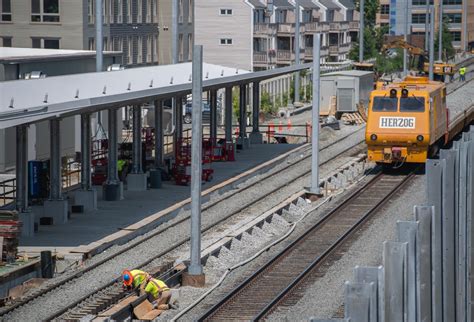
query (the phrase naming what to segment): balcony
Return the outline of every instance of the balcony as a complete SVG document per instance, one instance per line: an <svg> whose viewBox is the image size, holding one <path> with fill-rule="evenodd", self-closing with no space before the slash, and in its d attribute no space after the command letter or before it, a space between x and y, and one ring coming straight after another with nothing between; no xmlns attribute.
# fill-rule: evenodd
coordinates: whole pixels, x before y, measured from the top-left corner
<svg viewBox="0 0 474 322"><path fill-rule="evenodd" d="M256 23L258 24L254 24L254 34L257 35L266 35L273 34L275 31L275 26L271 24L267 23Z"/></svg>
<svg viewBox="0 0 474 322"><path fill-rule="evenodd" d="M307 33L324 32L328 32L329 30L329 23L325 22L310 22L312 23L307 23L303 26L305 26L305 30Z"/></svg>
<svg viewBox="0 0 474 322"><path fill-rule="evenodd" d="M333 55L338 56L339 54L339 46L337 45L333 45L329 46L329 55L335 56Z"/></svg>
<svg viewBox="0 0 474 322"><path fill-rule="evenodd" d="M349 22L339 21L341 22L331 22L329 27L329 31L332 32L340 32L347 31L349 28Z"/></svg>
<svg viewBox="0 0 474 322"><path fill-rule="evenodd" d="M360 25L358 21L350 21L349 24L349 30L352 31L358 31L360 27Z"/></svg>
<svg viewBox="0 0 474 322"><path fill-rule="evenodd" d="M306 47L304 53L304 59L307 60L313 60L313 47ZM323 57L328 56L328 47L326 46L324 46L320 48L320 56Z"/></svg>
<svg viewBox="0 0 474 322"><path fill-rule="evenodd" d="M267 64L268 62L268 57L267 52L254 52L253 54L253 58L254 64Z"/></svg>
<svg viewBox="0 0 474 322"><path fill-rule="evenodd" d="M346 44L334 45L329 46L329 55L333 56L337 56L341 54L346 54L350 51L351 45L350 43L344 43Z"/></svg>
<svg viewBox="0 0 474 322"><path fill-rule="evenodd" d="M293 34L295 33L295 29L294 24L290 23L277 23L277 33L280 34L287 34L285 35Z"/></svg>
<svg viewBox="0 0 474 322"><path fill-rule="evenodd" d="M288 63L288 64L294 61L294 53L293 53L289 50L277 50L276 53L276 59L277 63Z"/></svg>

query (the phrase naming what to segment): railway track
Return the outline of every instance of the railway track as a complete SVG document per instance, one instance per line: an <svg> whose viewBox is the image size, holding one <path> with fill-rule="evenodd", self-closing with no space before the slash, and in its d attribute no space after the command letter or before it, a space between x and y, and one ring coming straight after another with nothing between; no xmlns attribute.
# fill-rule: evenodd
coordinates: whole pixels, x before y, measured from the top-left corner
<svg viewBox="0 0 474 322"><path fill-rule="evenodd" d="M121 287L118 276L117 278L103 286L67 305L65 309L51 313L47 320L67 318L67 314L72 313L73 319L100 312L103 307L102 303L108 303L112 304L127 295L121 289ZM97 269L127 252L131 251L151 239L163 233L170 228L180 226L178 225L188 226L189 216L185 216L165 228L159 229L148 235L142 239L131 243L118 254L112 254L81 270L66 278L43 289L40 289L23 299L0 311L2 317L16 309L61 287L66 287L75 280L82 278L87 274L91 274L93 270ZM253 204L262 200L289 184L288 180L284 184L275 186L273 188L262 195L255 194L255 198L250 202L241 205L235 210L227 214L216 221L202 228L204 233L239 213L243 212ZM223 207L228 199L251 189L258 189L259 185L265 185L266 181L270 180L274 173L270 172L261 177L261 180L254 182L235 191L227 194L224 198L208 204L202 208L203 214L208 210L215 207ZM143 261L137 268L142 268L177 248L189 242L189 238L184 238L176 243L175 243L165 250ZM301 168L302 164L310 159L310 154L284 166L279 171L288 171L293 168ZM340 138L320 150L323 151L343 142L353 136L355 132L352 132L352 133ZM342 155L352 149L355 145L352 144L337 153L336 157ZM292 180L296 180L308 175L310 171L302 171ZM322 165L331 161L334 157L321 164ZM363 129L356 130L356 132L363 131Z"/></svg>
<svg viewBox="0 0 474 322"><path fill-rule="evenodd" d="M340 257L341 248L361 226L385 204L392 196L406 185L414 176L414 171L404 175L392 175L379 173L361 189L352 194L343 202L330 212L320 221L263 266L254 274L248 278L218 303L201 316L200 321L235 320L258 320L263 318L273 311L275 307L294 304L298 297L302 295L300 289L308 278L321 276L321 272L332 259Z"/></svg>

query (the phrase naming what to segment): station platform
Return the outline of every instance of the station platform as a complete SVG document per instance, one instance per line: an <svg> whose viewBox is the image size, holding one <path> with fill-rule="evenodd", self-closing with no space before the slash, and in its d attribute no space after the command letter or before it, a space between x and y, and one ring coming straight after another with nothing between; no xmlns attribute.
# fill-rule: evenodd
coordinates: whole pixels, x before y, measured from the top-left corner
<svg viewBox="0 0 474 322"><path fill-rule="evenodd" d="M100 186L95 187L98 192L98 210L78 214L74 213L66 224L49 226L43 225L39 226L39 231L32 237L25 237L20 239L19 251L27 253L37 253L42 250L50 250L60 253L87 253L104 245L147 224L147 220L157 226L156 219L162 215L168 213L177 212L190 201L190 186L176 186L173 181L165 181L160 189L150 189L144 192L128 191L124 188L124 201L102 201L102 190ZM202 185L203 195L208 195L229 185L234 184L240 179L247 178L252 175L260 173L269 167L283 159L301 146L296 144L261 144L252 146L248 149L236 151L236 161L230 162L215 162L210 165L214 169L213 180Z"/></svg>

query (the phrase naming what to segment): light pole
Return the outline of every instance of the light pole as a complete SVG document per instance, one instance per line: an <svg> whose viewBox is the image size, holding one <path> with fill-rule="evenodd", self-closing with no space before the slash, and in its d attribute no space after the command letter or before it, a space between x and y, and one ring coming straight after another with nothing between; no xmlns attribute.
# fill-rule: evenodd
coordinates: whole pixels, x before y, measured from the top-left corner
<svg viewBox="0 0 474 322"><path fill-rule="evenodd" d="M365 5L365 0L360 0L360 21L359 40L359 62L363 62L364 58L364 25L365 19L364 21Z"/></svg>
<svg viewBox="0 0 474 322"><path fill-rule="evenodd" d="M440 61L444 60L442 58L442 52L443 48L442 43L443 22L443 0L440 0L439 7L439 30L438 28L439 35L438 42L439 40L438 49L438 60Z"/></svg>
<svg viewBox="0 0 474 322"><path fill-rule="evenodd" d="M295 47L295 64L298 65L300 64L300 7L299 0L296 0L295 7L295 41L294 45ZM300 101L299 93L300 83L300 73L299 71L295 73L295 77L294 88L295 88L294 99L295 103Z"/></svg>

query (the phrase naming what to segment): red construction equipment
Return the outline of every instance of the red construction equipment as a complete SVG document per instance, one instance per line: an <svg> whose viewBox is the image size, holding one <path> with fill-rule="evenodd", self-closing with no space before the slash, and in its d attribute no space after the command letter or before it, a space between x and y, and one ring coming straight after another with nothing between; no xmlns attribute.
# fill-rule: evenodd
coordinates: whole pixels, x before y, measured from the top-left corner
<svg viewBox="0 0 474 322"><path fill-rule="evenodd" d="M191 163L192 159L191 154L191 138L179 138L176 143L175 162L173 166L173 174L175 181L177 185L188 185L191 180ZM213 177L214 170L210 167L212 160L212 147L211 140L203 140L202 148L202 161L205 166L202 170L202 181L211 181Z"/></svg>

